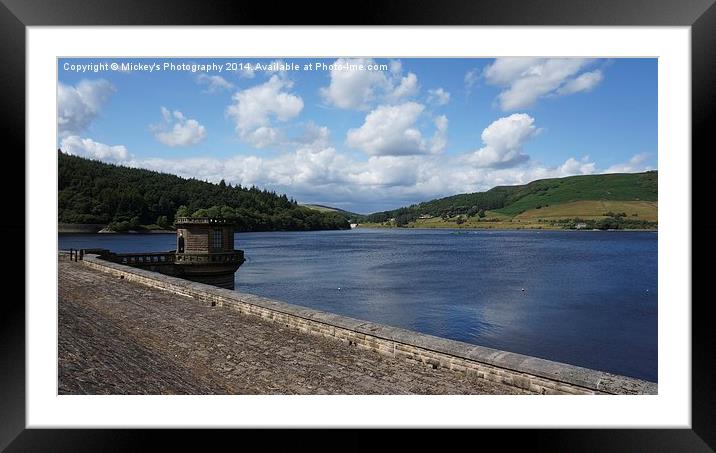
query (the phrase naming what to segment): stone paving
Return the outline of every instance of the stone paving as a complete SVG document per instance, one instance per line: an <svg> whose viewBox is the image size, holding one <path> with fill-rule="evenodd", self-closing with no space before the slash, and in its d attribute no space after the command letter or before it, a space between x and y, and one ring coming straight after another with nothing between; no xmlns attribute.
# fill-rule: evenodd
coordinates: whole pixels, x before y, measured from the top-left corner
<svg viewBox="0 0 716 453"><path fill-rule="evenodd" d="M520 391L514 387L490 382L450 370L414 364L350 346L338 340L309 335L221 307L211 307L193 298L177 295L107 275L74 262L59 261L59 346L59 394L514 394Z"/></svg>

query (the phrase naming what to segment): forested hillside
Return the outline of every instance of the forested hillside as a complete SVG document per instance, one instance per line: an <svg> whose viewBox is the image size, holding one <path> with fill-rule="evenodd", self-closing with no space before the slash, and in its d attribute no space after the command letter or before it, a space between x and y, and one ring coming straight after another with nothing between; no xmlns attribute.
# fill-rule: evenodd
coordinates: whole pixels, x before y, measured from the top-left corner
<svg viewBox="0 0 716 453"><path fill-rule="evenodd" d="M149 228L171 228L176 212L193 213L199 210L215 207L212 212L221 212L221 207L239 220L238 229L243 231L304 230L342 229L351 228L345 218L334 213L317 211L300 205L285 195L253 187L233 186L222 181L218 184L146 170L113 165L66 154L58 149L58 221L62 223L83 224L106 224L115 231Z"/></svg>

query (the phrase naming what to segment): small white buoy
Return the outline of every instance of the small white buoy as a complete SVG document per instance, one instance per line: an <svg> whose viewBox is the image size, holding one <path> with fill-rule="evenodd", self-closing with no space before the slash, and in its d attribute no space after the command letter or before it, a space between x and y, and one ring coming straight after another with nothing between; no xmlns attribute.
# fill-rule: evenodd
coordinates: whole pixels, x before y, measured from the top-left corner
<svg viewBox="0 0 716 453"><path fill-rule="evenodd" d="M525 290L525 288L523 288L520 290L524 292Z"/></svg>
<svg viewBox="0 0 716 453"><path fill-rule="evenodd" d="M340 292L341 288L340 287L337 288Z"/></svg>

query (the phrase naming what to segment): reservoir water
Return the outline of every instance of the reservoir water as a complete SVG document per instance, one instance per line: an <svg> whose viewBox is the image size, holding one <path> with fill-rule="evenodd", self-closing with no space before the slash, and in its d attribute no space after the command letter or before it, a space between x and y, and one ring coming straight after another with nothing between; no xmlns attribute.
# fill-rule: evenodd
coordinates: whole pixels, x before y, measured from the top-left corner
<svg viewBox="0 0 716 453"><path fill-rule="evenodd" d="M236 291L257 294L291 303L470 343L644 379L657 382L657 312L658 290L657 253L658 234L653 232L598 232L521 230L515 231L490 231L387 229L358 229L347 231L236 233L235 248L244 250L247 260L236 274ZM174 234L129 235L99 234L90 235L68 234L59 236L59 249L102 247L117 252L167 251L175 248Z"/></svg>

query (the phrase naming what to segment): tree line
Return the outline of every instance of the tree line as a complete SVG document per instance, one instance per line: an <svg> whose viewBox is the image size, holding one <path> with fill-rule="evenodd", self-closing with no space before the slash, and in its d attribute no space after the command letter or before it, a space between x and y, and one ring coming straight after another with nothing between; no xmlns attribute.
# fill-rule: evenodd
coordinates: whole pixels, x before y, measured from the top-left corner
<svg viewBox="0 0 716 453"><path fill-rule="evenodd" d="M500 188L495 188L490 191L458 195L429 201L393 210L374 213L366 216L366 221L376 223L382 223L394 218L396 225L401 226L416 220L421 215L429 215L433 217L451 218L460 215L465 215L469 217L478 216L483 219L486 210L500 209L506 205L508 194Z"/></svg>

